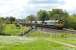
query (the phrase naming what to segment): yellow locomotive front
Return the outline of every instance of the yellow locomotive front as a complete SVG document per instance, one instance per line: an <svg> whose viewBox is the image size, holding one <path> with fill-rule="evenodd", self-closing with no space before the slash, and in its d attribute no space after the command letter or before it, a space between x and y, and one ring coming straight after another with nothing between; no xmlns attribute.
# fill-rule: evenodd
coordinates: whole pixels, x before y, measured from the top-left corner
<svg viewBox="0 0 76 50"><path fill-rule="evenodd" d="M58 20L58 22L56 24L57 29L63 29L64 25L64 20Z"/></svg>

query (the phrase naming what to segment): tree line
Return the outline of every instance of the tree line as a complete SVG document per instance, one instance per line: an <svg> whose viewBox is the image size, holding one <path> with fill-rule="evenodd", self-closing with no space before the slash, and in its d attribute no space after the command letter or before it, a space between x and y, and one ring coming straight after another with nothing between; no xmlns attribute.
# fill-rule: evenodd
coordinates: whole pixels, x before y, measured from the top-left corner
<svg viewBox="0 0 76 50"><path fill-rule="evenodd" d="M36 21L41 20L39 21L52 20L64 20L64 24L65 28L74 29L76 29L76 15L75 14L69 15L70 14L66 11L61 9L53 9L50 11L44 10L40 10L35 14L37 15L30 15L26 17L26 21Z"/></svg>

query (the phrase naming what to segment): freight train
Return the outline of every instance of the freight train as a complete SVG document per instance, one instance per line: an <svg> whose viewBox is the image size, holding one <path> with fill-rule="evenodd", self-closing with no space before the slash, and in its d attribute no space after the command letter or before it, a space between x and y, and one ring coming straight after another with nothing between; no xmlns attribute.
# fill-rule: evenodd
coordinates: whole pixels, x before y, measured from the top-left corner
<svg viewBox="0 0 76 50"><path fill-rule="evenodd" d="M47 20L43 21L30 21L26 22L27 27L28 26L37 27L43 27L52 28L59 29L63 29L64 27L64 20Z"/></svg>

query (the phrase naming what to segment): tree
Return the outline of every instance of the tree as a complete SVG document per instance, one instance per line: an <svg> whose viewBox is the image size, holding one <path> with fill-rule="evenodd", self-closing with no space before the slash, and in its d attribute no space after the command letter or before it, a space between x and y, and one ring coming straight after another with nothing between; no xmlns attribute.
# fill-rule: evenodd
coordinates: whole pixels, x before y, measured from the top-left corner
<svg viewBox="0 0 76 50"><path fill-rule="evenodd" d="M15 17L10 16L10 21L12 25L13 21L14 23L16 19L15 18Z"/></svg>
<svg viewBox="0 0 76 50"><path fill-rule="evenodd" d="M35 20L35 16L34 15L30 15L26 17L26 20L30 21L34 21Z"/></svg>
<svg viewBox="0 0 76 50"><path fill-rule="evenodd" d="M26 17L26 21L31 21L29 22L36 21L36 17L34 15L30 15Z"/></svg>
<svg viewBox="0 0 76 50"><path fill-rule="evenodd" d="M67 28L71 28L76 30L76 16L70 16L67 18L67 22L66 25L67 23Z"/></svg>
<svg viewBox="0 0 76 50"><path fill-rule="evenodd" d="M15 17L9 16L11 17L6 17L6 21L9 23L10 21L11 24L16 21Z"/></svg>
<svg viewBox="0 0 76 50"><path fill-rule="evenodd" d="M37 15L39 20L43 21L48 20L49 20L48 13L48 12L44 10L39 10L41 11L38 11Z"/></svg>
<svg viewBox="0 0 76 50"><path fill-rule="evenodd" d="M0 19L0 35L3 35L4 33L4 18L2 16Z"/></svg>
<svg viewBox="0 0 76 50"><path fill-rule="evenodd" d="M56 19L60 20L63 19L64 20L68 15L68 13L67 12L62 10L63 9L52 9L52 11L49 11L49 15L51 19Z"/></svg>

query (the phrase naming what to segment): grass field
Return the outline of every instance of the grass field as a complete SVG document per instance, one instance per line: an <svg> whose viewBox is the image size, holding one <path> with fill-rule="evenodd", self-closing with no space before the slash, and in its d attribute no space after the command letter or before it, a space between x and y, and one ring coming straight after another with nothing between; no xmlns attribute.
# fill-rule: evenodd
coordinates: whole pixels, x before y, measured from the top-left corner
<svg viewBox="0 0 76 50"><path fill-rule="evenodd" d="M76 34L68 33L62 33L64 32L60 33L56 33L46 32L34 30L30 32L24 36L0 36L0 50L76 50ZM4 29L5 33L7 33L11 35L17 35L22 32L25 31L29 30L28 29L26 26L26 28L24 27L18 28L13 24L10 24L6 25Z"/></svg>
<svg viewBox="0 0 76 50"><path fill-rule="evenodd" d="M53 40L53 39L59 41L72 44L75 45L76 45L76 34L68 33L53 33L49 32L51 33L48 32L36 31L32 33L27 34L30 36L35 37L46 37L47 39L47 37Z"/></svg>
<svg viewBox="0 0 76 50"><path fill-rule="evenodd" d="M28 30L28 28L20 26L20 28L16 27L15 24L6 24L4 28L4 32L7 34L14 35L18 35L23 32Z"/></svg>
<svg viewBox="0 0 76 50"><path fill-rule="evenodd" d="M23 36L23 41L22 40L20 40L20 37L12 37L12 38L10 37L10 38L9 37L7 38L6 37L4 38L5 39L4 41L5 41L5 43L1 42L2 40L0 40L0 50L76 50L76 48L69 47L65 45L62 45L63 44L56 43L51 41L47 41L47 40L45 40L45 38L35 38L35 37L32 38L32 37L28 38L27 37L24 38ZM6 41L6 39L9 39L8 41L9 41L9 43ZM15 42L13 41L12 40L15 40ZM30 41L29 39L31 39ZM11 40L10 39L11 38ZM15 38L13 39L13 38ZM1 37L0 37L1 38ZM27 39L28 39L28 40ZM11 43L12 42L12 43Z"/></svg>

